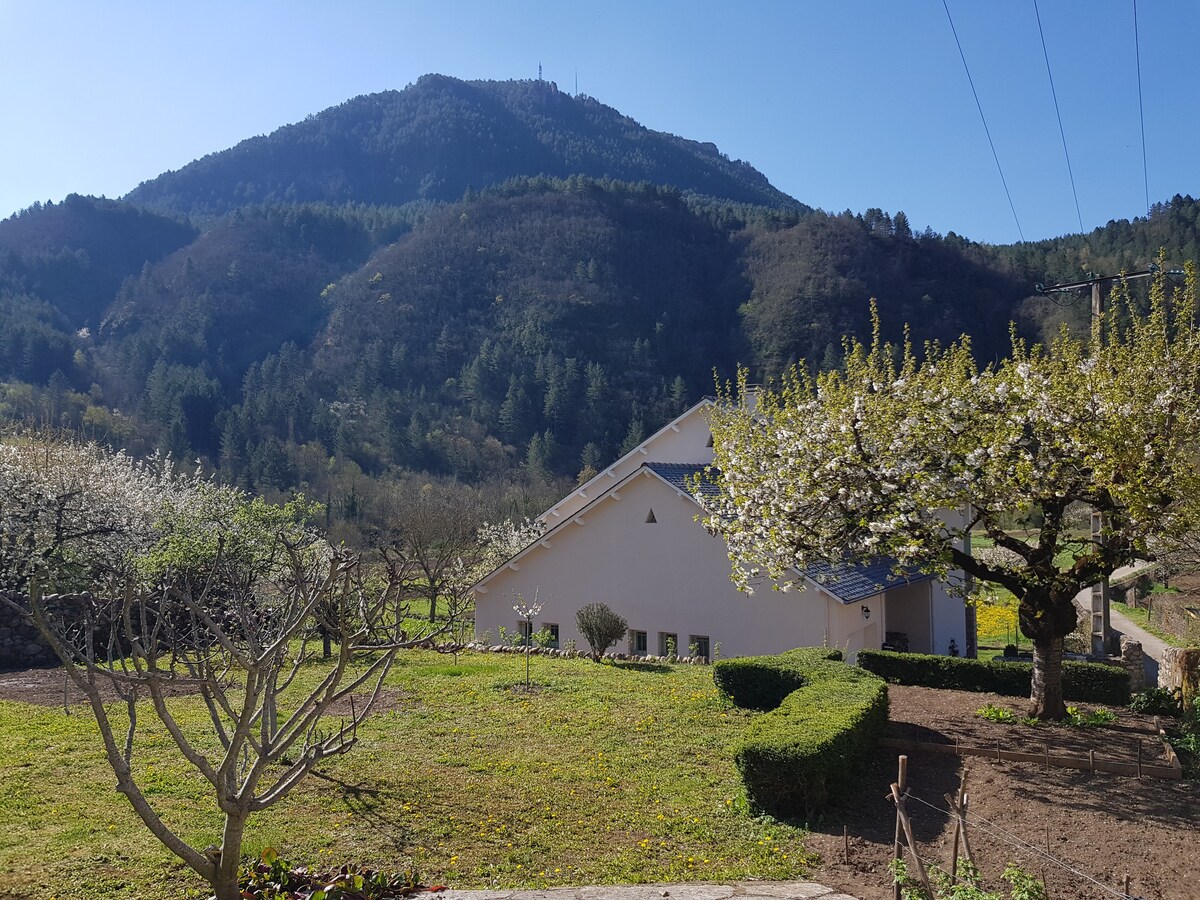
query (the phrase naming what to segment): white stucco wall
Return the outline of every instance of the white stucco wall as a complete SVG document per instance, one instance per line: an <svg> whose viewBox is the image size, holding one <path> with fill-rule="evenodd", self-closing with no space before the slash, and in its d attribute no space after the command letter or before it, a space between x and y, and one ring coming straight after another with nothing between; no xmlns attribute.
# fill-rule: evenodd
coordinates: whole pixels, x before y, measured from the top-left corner
<svg viewBox="0 0 1200 900"><path fill-rule="evenodd" d="M884 638L888 632L899 632L907 635L909 652L930 653L933 645L931 581L923 581L892 589L888 591Z"/></svg>
<svg viewBox="0 0 1200 900"><path fill-rule="evenodd" d="M488 580L486 593L476 594L476 634L490 631L495 640L500 625L515 632L518 618L511 608L518 592L530 601L536 588L544 608L534 627L558 623L561 641L575 639L580 650L589 649L575 625L575 612L587 603L604 602L627 619L630 629L647 632L648 652L658 653L658 632L677 633L679 652L686 653L689 635L708 635L711 649L719 642L722 657L775 653L801 646L840 642L865 624L858 603L847 610L819 590L780 592L764 587L751 596L740 593L731 584L725 544L694 520L698 507L648 471L633 478L616 493L580 513L581 524L569 523L548 536L549 547L539 547ZM882 621L878 600L872 600L875 626ZM651 507L658 523L644 522ZM628 653L627 641L612 649ZM830 613L837 621L831 635Z"/></svg>
<svg viewBox="0 0 1200 900"><path fill-rule="evenodd" d="M702 401L646 440L641 446L612 464L588 482L558 502L539 517L551 527L561 521L568 518L648 461L705 464L712 462L715 450L707 445L712 435L708 427L707 410L711 405L711 401Z"/></svg>
<svg viewBox="0 0 1200 900"><path fill-rule="evenodd" d="M966 631L966 612L962 598L951 594L943 582L932 582L933 646L930 652L944 655L949 653L950 642L953 640L960 656L965 656L967 648Z"/></svg>

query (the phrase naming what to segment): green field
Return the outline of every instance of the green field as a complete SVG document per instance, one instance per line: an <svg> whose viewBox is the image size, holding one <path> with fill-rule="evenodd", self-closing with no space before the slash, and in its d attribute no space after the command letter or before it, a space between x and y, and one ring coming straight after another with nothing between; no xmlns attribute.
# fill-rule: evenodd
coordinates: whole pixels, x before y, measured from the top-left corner
<svg viewBox="0 0 1200 900"><path fill-rule="evenodd" d="M422 881L459 887L520 886L802 877L806 870L802 830L749 816L729 749L753 714L724 706L714 689L710 667L597 664L583 659L532 658L533 692L523 692L524 656L470 653L454 660L427 650L401 654L389 680L385 705L360 732L360 746L328 764L280 804L252 820L246 851L274 846L294 864L331 865L353 860L391 869L414 865ZM202 884L151 837L118 794L86 708L61 709L0 702L0 781L5 785L0 804L6 827L0 834L0 870L7 873L0 893L57 898L171 898L208 896ZM217 841L219 821L205 783L188 772L161 726L139 744L137 771L165 818L201 847ZM204 712L198 698L176 701L199 730ZM141 718L152 724L151 708Z"/></svg>

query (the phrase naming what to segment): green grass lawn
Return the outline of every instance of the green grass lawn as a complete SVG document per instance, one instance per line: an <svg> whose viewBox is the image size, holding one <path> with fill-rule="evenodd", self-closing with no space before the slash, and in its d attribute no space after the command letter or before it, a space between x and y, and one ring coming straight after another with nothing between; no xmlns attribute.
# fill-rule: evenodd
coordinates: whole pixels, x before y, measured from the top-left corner
<svg viewBox="0 0 1200 900"><path fill-rule="evenodd" d="M422 881L459 887L522 886L802 877L807 863L800 829L749 816L730 748L753 714L724 706L714 689L710 667L616 665L535 656L531 661L535 691L523 692L524 658L519 655L464 654L456 665L451 657L416 650L400 656L389 680L385 707L360 730L360 744L347 755L331 761L280 804L252 820L246 851L273 846L296 865L333 865L352 860L392 869L414 864ZM208 896L202 884L151 837L117 793L87 708L62 709L0 702L0 815L0 870L7 873L0 894L66 898L171 898ZM140 743L137 770L164 818L200 847L217 841L219 821L205 783L190 774L161 726ZM197 729L204 714L198 698L177 701ZM154 722L148 706L142 721Z"/></svg>

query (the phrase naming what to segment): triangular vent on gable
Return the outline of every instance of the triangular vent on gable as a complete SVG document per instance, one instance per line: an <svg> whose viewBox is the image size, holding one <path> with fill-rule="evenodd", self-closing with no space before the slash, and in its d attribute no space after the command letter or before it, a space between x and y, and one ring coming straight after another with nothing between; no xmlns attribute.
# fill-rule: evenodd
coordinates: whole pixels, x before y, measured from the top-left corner
<svg viewBox="0 0 1200 900"><path fill-rule="evenodd" d="M706 444L706 448L714 448L715 444L713 435L710 433Z"/></svg>
<svg viewBox="0 0 1200 900"><path fill-rule="evenodd" d="M658 523L653 510L651 507L644 521L645 523L650 524Z"/></svg>

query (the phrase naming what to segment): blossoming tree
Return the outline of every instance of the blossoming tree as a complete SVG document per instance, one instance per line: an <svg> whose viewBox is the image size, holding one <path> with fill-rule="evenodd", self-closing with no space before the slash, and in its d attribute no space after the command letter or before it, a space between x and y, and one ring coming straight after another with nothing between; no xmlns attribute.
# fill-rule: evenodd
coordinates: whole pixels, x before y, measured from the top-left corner
<svg viewBox="0 0 1200 900"><path fill-rule="evenodd" d="M745 590L762 573L778 578L793 568L824 560L859 561L886 556L940 575L956 570L1010 590L1019 600L1019 626L1034 644L1031 715L1062 718L1062 639L1076 627L1075 594L1134 560L1152 558L1157 542L1195 528L1200 490L1200 328L1196 327L1196 277L1190 269L1185 287L1172 291L1161 275L1152 288L1148 310L1139 313L1122 288L1115 291L1112 309L1084 341L1063 332L1050 347L1028 346L1014 335L1012 357L980 370L966 338L946 348L927 346L922 354L881 344L877 321L871 345L847 341L845 368L811 378L801 366L786 375L779 390L760 392L754 405L747 401L746 372L711 414L716 453L712 476L723 489L714 496L696 495L707 510L706 524L728 541L734 581ZM1071 527L1069 510L1086 503L1105 516L1099 538ZM1009 553L982 558L970 555L970 534L981 534ZM1015 513L1036 525L1028 536L1008 531Z"/></svg>

